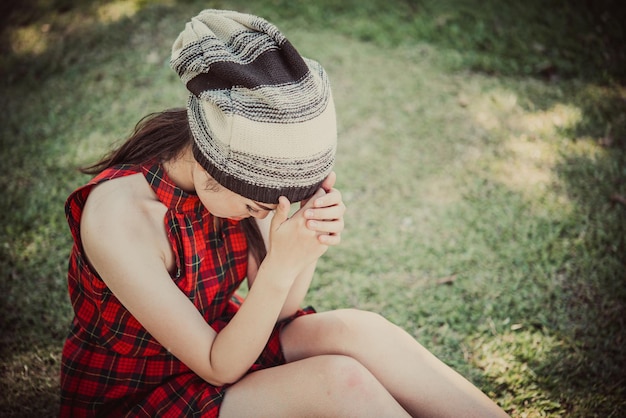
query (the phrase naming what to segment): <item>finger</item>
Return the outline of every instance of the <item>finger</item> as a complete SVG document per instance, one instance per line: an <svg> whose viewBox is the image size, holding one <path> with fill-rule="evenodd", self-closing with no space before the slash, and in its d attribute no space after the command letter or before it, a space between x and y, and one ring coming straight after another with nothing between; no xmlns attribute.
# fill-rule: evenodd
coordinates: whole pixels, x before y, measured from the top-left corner
<svg viewBox="0 0 626 418"><path fill-rule="evenodd" d="M335 220L343 217L345 213L346 208L342 201L337 205L328 207L320 208L308 208L305 212L305 219L324 221L322 220Z"/></svg>
<svg viewBox="0 0 626 418"><path fill-rule="evenodd" d="M272 225L275 229L288 219L289 216L290 204L289 200L286 197L282 196L279 199L272 221Z"/></svg>
<svg viewBox="0 0 626 418"><path fill-rule="evenodd" d="M318 196L319 190L323 190L326 193L332 190L332 184L334 184L334 179L328 180L328 177L326 178L318 190L315 194L301 201L300 202L300 208L306 207L308 203L312 201ZM326 184L331 186L327 188L326 188L324 182L329 182Z"/></svg>
<svg viewBox="0 0 626 418"><path fill-rule="evenodd" d="M333 170L326 178L322 183L321 187L328 193L334 187L336 180L336 174Z"/></svg>
<svg viewBox="0 0 626 418"><path fill-rule="evenodd" d="M343 219L339 219L331 221L325 221L307 220L307 228L320 234L338 234L342 232L344 227Z"/></svg>
<svg viewBox="0 0 626 418"><path fill-rule="evenodd" d="M314 200L314 207L318 208L340 204L342 201L342 196L340 191L336 189L332 189L326 193L326 195L319 197Z"/></svg>
<svg viewBox="0 0 626 418"><path fill-rule="evenodd" d="M341 240L341 234L322 234L318 236L318 240L321 244L329 246L334 246L340 244Z"/></svg>
<svg viewBox="0 0 626 418"><path fill-rule="evenodd" d="M310 197L306 202L301 202L304 204L301 204L301 209L308 209L313 207L315 201L317 200L326 194L325 190L321 188L317 190L315 194Z"/></svg>

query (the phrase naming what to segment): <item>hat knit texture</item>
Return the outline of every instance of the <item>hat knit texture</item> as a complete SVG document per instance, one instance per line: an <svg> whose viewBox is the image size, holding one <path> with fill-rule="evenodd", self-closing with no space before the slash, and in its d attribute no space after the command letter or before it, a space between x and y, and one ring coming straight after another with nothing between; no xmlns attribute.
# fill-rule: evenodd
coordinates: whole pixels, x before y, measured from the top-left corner
<svg viewBox="0 0 626 418"><path fill-rule="evenodd" d="M262 203L277 203L279 196L285 196L292 202L300 201L313 195L333 168L336 149L336 128L335 111L328 78L323 68L315 61L302 57L277 28L265 20L256 16L223 10L204 10L190 21L174 43L170 63L190 92L187 106L189 123L193 137L193 156L215 180L233 192Z"/></svg>

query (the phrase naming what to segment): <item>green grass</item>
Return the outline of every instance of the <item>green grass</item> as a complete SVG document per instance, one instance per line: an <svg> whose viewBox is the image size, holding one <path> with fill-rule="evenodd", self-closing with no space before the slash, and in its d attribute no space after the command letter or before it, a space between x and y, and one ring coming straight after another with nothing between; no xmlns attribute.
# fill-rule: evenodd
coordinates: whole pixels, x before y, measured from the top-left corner
<svg viewBox="0 0 626 418"><path fill-rule="evenodd" d="M378 311L408 330L427 347L482 388L514 417L619 417L626 412L626 356L622 351L626 334L626 205L619 200L626 197L626 102L623 12L610 0L595 2L590 11L576 1L510 3L468 0L383 2L379 1L240 1L188 2L31 0L4 13L1 40L0 188L0 416L53 416L58 406L58 372L61 346L72 315L64 281L71 242L63 214L64 199L87 179L74 169L94 160L129 133L137 119L149 112L184 104L185 92L167 62L170 45L186 20L205 6L232 8L260 14L279 25L302 53L321 61L330 73L339 117L340 144L336 172L348 209L343 243L323 258L307 301L318 308L357 307Z"/></svg>

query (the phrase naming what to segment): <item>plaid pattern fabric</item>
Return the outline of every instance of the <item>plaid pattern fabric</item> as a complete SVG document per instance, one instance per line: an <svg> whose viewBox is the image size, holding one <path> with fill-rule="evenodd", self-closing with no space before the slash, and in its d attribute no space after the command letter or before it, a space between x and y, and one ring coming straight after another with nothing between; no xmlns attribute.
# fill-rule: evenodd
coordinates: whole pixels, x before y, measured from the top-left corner
<svg viewBox="0 0 626 418"><path fill-rule="evenodd" d="M219 332L236 313L240 303L235 292L245 277L247 268L247 245L245 237L237 222L213 217L202 205L197 196L188 194L175 186L159 164L142 166L125 165L108 169L70 195L66 204L66 214L74 242L68 269L68 288L75 315L70 333L64 345L61 372L61 417L96 416L141 416L150 417L191 416L216 417L226 387L215 387L204 381L162 347L122 305L88 264L83 254L80 236L80 220L83 208L90 191L96 185L111 179L142 173L162 203L169 208L164 220L169 239L177 260L177 271L172 278L182 292L186 294L213 329ZM263 353L249 372L285 363L278 336L281 329L292 318L277 325ZM313 311L298 311L294 318Z"/></svg>

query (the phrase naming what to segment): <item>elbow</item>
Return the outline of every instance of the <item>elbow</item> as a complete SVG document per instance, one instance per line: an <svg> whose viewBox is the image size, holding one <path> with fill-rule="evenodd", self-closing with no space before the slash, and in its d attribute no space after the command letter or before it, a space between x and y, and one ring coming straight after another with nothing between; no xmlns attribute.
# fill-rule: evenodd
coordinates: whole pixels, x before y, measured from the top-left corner
<svg viewBox="0 0 626 418"><path fill-rule="evenodd" d="M277 322L279 322L283 320L291 317L296 314L299 309L300 309L300 305L298 304L291 304L287 302L283 307L279 315Z"/></svg>
<svg viewBox="0 0 626 418"><path fill-rule="evenodd" d="M202 373L197 373L201 378L210 384L218 387L233 384L243 378L258 356L257 354L254 359L250 358L250 364L244 359L248 356L241 357L241 353L231 348L228 344L229 339L227 334L226 339L220 338L218 333L218 337L213 342L208 350L208 354L204 359L203 365L200 369Z"/></svg>
<svg viewBox="0 0 626 418"><path fill-rule="evenodd" d="M208 383L214 386L219 387L226 385L230 385L235 383L241 379L246 373L233 373L233 371L227 371L211 370L210 372L204 373L199 376Z"/></svg>
<svg viewBox="0 0 626 418"><path fill-rule="evenodd" d="M227 385L231 385L237 382L240 378L230 378L226 376L225 377L221 379L217 379L213 378L211 380L207 380L210 384L214 386L219 387Z"/></svg>
<svg viewBox="0 0 626 418"><path fill-rule="evenodd" d="M216 380L214 376L200 376L203 380L211 385L216 387L220 387L230 383L229 382L225 382L221 380L217 379Z"/></svg>

